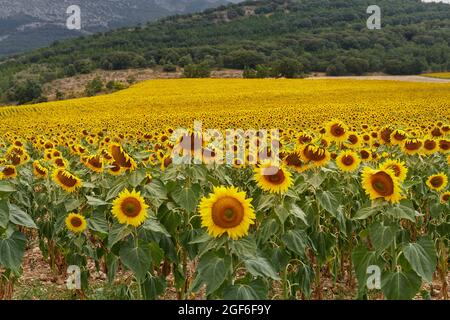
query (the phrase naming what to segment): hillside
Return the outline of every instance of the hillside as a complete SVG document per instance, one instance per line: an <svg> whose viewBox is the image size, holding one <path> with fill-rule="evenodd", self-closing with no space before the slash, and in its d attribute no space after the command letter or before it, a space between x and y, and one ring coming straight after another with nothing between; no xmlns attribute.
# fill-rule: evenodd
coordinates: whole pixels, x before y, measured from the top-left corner
<svg viewBox="0 0 450 320"><path fill-rule="evenodd" d="M0 5L0 57L19 53L28 50L49 45L54 41L104 31L123 26L128 26L153 20L170 15L200 11L208 8L225 4L230 1L224 0L100 0L93 1L85 0L70 1L66 0L1 0ZM67 17L66 10L71 4L80 6L82 14L82 30L68 30L65 25Z"/></svg>
<svg viewBox="0 0 450 320"><path fill-rule="evenodd" d="M207 10L201 13L170 17L138 27L121 29L56 43L47 48L38 50L4 61L0 66L0 90L4 93L32 73L36 81L48 82L58 78L91 72L95 69L113 70L173 65L203 64L213 68L254 68L259 65L260 70L278 69L293 70L297 73L326 72L331 75L361 74L371 72L383 72L391 74L418 74L424 71L450 71L450 8L448 4L423 3L419 0L383 0L377 1L383 12L381 30L370 30L366 28L367 8L373 1L363 0L330 1L326 0L278 1L259 0L240 3Z"/></svg>

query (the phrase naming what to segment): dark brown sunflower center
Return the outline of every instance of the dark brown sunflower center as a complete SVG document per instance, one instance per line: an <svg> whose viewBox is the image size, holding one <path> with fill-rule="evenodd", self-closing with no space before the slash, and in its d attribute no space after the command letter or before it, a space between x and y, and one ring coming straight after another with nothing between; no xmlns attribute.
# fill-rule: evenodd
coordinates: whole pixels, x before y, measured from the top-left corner
<svg viewBox="0 0 450 320"><path fill-rule="evenodd" d="M214 224L222 228L232 228L238 226L242 221L244 217L244 209L241 203L236 199L232 197L224 197L219 199L213 204L212 209L212 217Z"/></svg>
<svg viewBox="0 0 450 320"><path fill-rule="evenodd" d="M389 164L388 168L394 171L396 177L399 177L401 173L401 170L399 166L394 164L390 165Z"/></svg>
<svg viewBox="0 0 450 320"><path fill-rule="evenodd" d="M387 173L380 171L372 176L371 179L371 183L374 190L382 196L389 196L393 194L394 190L394 183L391 177Z"/></svg>
<svg viewBox="0 0 450 320"><path fill-rule="evenodd" d="M15 174L15 172L16 172L14 167L6 167L5 169L4 167L3 174L7 176L11 176Z"/></svg>
<svg viewBox="0 0 450 320"><path fill-rule="evenodd" d="M57 175L58 180L63 184L68 187L73 187L76 185L77 181L74 177L68 174L64 174L64 171L59 171Z"/></svg>
<svg viewBox="0 0 450 320"><path fill-rule="evenodd" d="M437 188L441 186L442 186L442 185L444 181L443 177L439 176L434 176L436 177L431 178L430 183L433 187Z"/></svg>
<svg viewBox="0 0 450 320"><path fill-rule="evenodd" d="M46 173L45 169L39 166L36 166L36 172L41 175L46 175Z"/></svg>
<svg viewBox="0 0 450 320"><path fill-rule="evenodd" d="M142 208L141 203L136 199L131 197L127 197L129 198L124 199L121 205L121 209L122 211L127 217L132 218L138 216Z"/></svg>
<svg viewBox="0 0 450 320"><path fill-rule="evenodd" d="M408 141L406 142L405 143L405 147L406 149L411 151L418 150L421 146L421 142L419 141Z"/></svg>
<svg viewBox="0 0 450 320"><path fill-rule="evenodd" d="M392 132L392 130L388 128L384 128L386 129L383 129L380 133L381 138L387 143L391 142L390 141L390 136Z"/></svg>
<svg viewBox="0 0 450 320"><path fill-rule="evenodd" d="M355 161L353 157L349 155L345 155L342 159L342 163L347 166L351 166Z"/></svg>
<svg viewBox="0 0 450 320"><path fill-rule="evenodd" d="M333 124L331 127L330 131L333 136L338 137L343 136L345 133L345 129L341 126L338 124Z"/></svg>
<svg viewBox="0 0 450 320"><path fill-rule="evenodd" d="M82 224L82 220L78 217L72 217L70 221L71 221L71 225L74 227L80 227Z"/></svg>
<svg viewBox="0 0 450 320"><path fill-rule="evenodd" d="M164 167L168 167L171 163L172 165L172 158L170 157L168 157L164 159Z"/></svg>
<svg viewBox="0 0 450 320"><path fill-rule="evenodd" d="M358 142L358 138L357 136L352 134L353 135L350 135L348 139L352 144L356 144Z"/></svg>
<svg viewBox="0 0 450 320"><path fill-rule="evenodd" d="M287 165L297 167L301 167L303 164L299 156L295 153L292 153L288 155L285 160L286 160Z"/></svg>
<svg viewBox="0 0 450 320"><path fill-rule="evenodd" d="M446 151L450 149L450 142L445 140L440 140L439 142L439 146L442 150Z"/></svg>
<svg viewBox="0 0 450 320"><path fill-rule="evenodd" d="M90 165L96 168L101 168L102 166L102 165L99 158L98 157L94 157L94 158L89 159L89 161L88 161Z"/></svg>
<svg viewBox="0 0 450 320"><path fill-rule="evenodd" d="M424 143L424 148L428 150L434 150L437 145L437 143L435 141L431 140L426 140Z"/></svg>
<svg viewBox="0 0 450 320"><path fill-rule="evenodd" d="M405 139L406 138L405 135L402 134L398 132L394 134L394 136L395 140L396 140L400 141Z"/></svg>
<svg viewBox="0 0 450 320"><path fill-rule="evenodd" d="M370 153L368 151L364 150L363 149L360 153L362 159L368 159L370 157Z"/></svg>
<svg viewBox="0 0 450 320"><path fill-rule="evenodd" d="M450 199L450 194L445 194L442 196L442 200L445 202L449 201Z"/></svg>
<svg viewBox="0 0 450 320"><path fill-rule="evenodd" d="M282 169L272 166L271 167L265 168L263 172L264 179L267 181L272 184L278 185L282 184L285 180L286 178L284 173Z"/></svg>

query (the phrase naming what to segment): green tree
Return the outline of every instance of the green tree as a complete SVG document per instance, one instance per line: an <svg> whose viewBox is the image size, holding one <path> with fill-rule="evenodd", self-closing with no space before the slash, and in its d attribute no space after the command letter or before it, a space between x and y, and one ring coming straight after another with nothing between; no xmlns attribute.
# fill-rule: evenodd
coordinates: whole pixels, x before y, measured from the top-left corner
<svg viewBox="0 0 450 320"><path fill-rule="evenodd" d="M93 96L102 91L103 87L103 83L100 77L98 76L92 80L88 82L85 88L85 94L88 96Z"/></svg>

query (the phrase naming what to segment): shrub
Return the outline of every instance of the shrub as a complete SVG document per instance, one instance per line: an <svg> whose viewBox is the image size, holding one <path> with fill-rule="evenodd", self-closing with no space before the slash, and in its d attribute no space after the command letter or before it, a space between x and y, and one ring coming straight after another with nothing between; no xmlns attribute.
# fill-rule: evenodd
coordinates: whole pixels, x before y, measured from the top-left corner
<svg viewBox="0 0 450 320"><path fill-rule="evenodd" d="M88 96L93 96L102 91L103 87L103 83L101 79L98 76L92 80L88 82L85 88L85 94Z"/></svg>
<svg viewBox="0 0 450 320"><path fill-rule="evenodd" d="M24 82L14 84L10 89L7 95L7 98L12 101L16 101L20 104L24 104L26 103L35 101L42 97L43 92L41 83L35 80L28 79Z"/></svg>
<svg viewBox="0 0 450 320"><path fill-rule="evenodd" d="M211 70L207 64L203 63L201 64L190 64L185 67L183 72L183 76L187 78L206 78L210 76L211 72Z"/></svg>

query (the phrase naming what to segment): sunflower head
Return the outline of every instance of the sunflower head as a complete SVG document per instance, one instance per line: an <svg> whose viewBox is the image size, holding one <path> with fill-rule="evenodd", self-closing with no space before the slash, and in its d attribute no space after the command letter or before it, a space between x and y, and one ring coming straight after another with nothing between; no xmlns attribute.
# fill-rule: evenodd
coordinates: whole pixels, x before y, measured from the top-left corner
<svg viewBox="0 0 450 320"><path fill-rule="evenodd" d="M148 207L145 202L144 198L140 194L134 190L130 192L126 189L119 194L119 195L113 202L112 213L117 219L119 223L124 224L131 225L135 227L139 226L147 219L148 215L147 211Z"/></svg>
<svg viewBox="0 0 450 320"><path fill-rule="evenodd" d="M340 142L344 142L347 140L348 136L348 130L347 126L340 121L334 120L336 121L332 121L327 124L325 129L326 135L331 141Z"/></svg>
<svg viewBox="0 0 450 320"><path fill-rule="evenodd" d="M359 167L361 161L357 153L353 151L349 150L347 150L342 152L337 156L336 161L337 166L343 171L347 172L351 172L356 171Z"/></svg>
<svg viewBox="0 0 450 320"><path fill-rule="evenodd" d="M33 172L36 177L41 178L46 178L48 175L48 169L41 165L39 161L40 160L35 160L32 165L33 167Z"/></svg>
<svg viewBox="0 0 450 320"><path fill-rule="evenodd" d="M82 215L74 213L68 213L70 214L66 217L65 222L67 229L77 234L83 232L87 227L86 219Z"/></svg>
<svg viewBox="0 0 450 320"><path fill-rule="evenodd" d="M448 183L448 177L442 172L437 174L436 174L429 177L426 182L427 185L431 190L438 191L444 190Z"/></svg>
<svg viewBox="0 0 450 320"><path fill-rule="evenodd" d="M395 175L394 171L390 169L381 169L377 170L369 167L364 167L362 174L362 184L365 191L370 197L371 200L382 198L387 201L394 203L398 203L402 199L400 186L398 178Z"/></svg>
<svg viewBox="0 0 450 320"><path fill-rule="evenodd" d="M80 188L82 183L81 179L75 176L68 171L64 169L56 169L53 173L52 178L53 176L53 179L61 188L67 192L71 193L75 191L76 189Z"/></svg>
<svg viewBox="0 0 450 320"><path fill-rule="evenodd" d="M265 161L259 166L254 169L254 177L258 184L260 188L266 191L273 193L285 193L293 183L290 172L282 165L276 165L270 161Z"/></svg>
<svg viewBox="0 0 450 320"><path fill-rule="evenodd" d="M207 197L203 197L200 202L199 211L203 227L206 227L209 234L214 237L219 237L225 233L232 239L235 240L247 235L250 225L254 224L256 217L251 202L252 198L246 198L245 192L239 192L236 187L215 187L213 192Z"/></svg>
<svg viewBox="0 0 450 320"><path fill-rule="evenodd" d="M442 204L450 203L450 191L445 191L447 192L442 193L440 197L440 200Z"/></svg>
<svg viewBox="0 0 450 320"><path fill-rule="evenodd" d="M408 170L404 162L402 161L389 159L380 165L380 169L386 170L387 169L391 169L394 173L397 178L402 182L406 179L407 174Z"/></svg>
<svg viewBox="0 0 450 320"><path fill-rule="evenodd" d="M15 166L13 165L5 165L3 168L2 173L3 179L12 179L16 177L17 177L17 170Z"/></svg>

